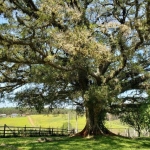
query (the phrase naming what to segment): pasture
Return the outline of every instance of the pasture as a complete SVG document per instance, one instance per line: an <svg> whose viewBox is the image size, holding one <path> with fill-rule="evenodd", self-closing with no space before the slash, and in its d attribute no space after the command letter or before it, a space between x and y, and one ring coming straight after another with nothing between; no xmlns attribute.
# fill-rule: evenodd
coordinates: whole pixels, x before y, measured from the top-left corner
<svg viewBox="0 0 150 150"><path fill-rule="evenodd" d="M83 150L138 150L136 149L144 150L148 150L150 147L150 145L149 138L143 138L131 139L118 137L112 136L99 136L91 138L71 137L54 137L56 136L49 138L49 141L45 142L39 142L39 138L0 138L0 149L3 150L51 150L49 149L58 150L78 150L76 149Z"/></svg>
<svg viewBox="0 0 150 150"><path fill-rule="evenodd" d="M68 118L67 114L61 114L56 116L52 115L31 115L23 117L16 117L12 118L8 117L4 118L0 118L0 126L4 126L4 124L7 124L9 126L18 126L22 127L26 126L31 127L50 127L59 128L63 128L64 125L65 129L68 123ZM78 129L82 129L84 127L85 123L85 117L78 117ZM70 126L71 128L75 128L76 126L76 121L74 116L72 116L71 118L70 116L69 123L70 121Z"/></svg>
<svg viewBox="0 0 150 150"><path fill-rule="evenodd" d="M0 126L4 126L4 124L6 124L10 126L26 126L24 125L31 127L31 123L29 122L28 117L15 117L13 118L7 117L5 118L0 118Z"/></svg>
<svg viewBox="0 0 150 150"><path fill-rule="evenodd" d="M47 127L62 128L64 124L66 126L64 126L65 128L68 123L68 114L51 115L46 115L40 114L42 115L32 115L20 117L16 117L12 118L8 117L4 118L0 118L0 126L4 126L4 124L7 124L9 126L16 126L25 127L23 126L32 127L44 127L49 128ZM109 128L128 128L128 126L126 125L121 124L119 120L114 120L112 121L106 121L106 126ZM84 128L86 119L85 120L85 116L81 117L78 117L77 122L78 129L80 130ZM76 128L76 122L75 115L73 114L71 115L70 116L69 120L71 127L72 128Z"/></svg>
<svg viewBox="0 0 150 150"><path fill-rule="evenodd" d="M62 114L58 115L32 115L31 117L32 119L35 124L35 126L48 127L63 128L63 125L67 125L68 123L68 114ZM85 117L78 117L78 121L77 119L78 125L78 129L82 129L85 125ZM76 122L74 113L72 116L71 114L69 120L71 127L71 128L75 128L76 126Z"/></svg>

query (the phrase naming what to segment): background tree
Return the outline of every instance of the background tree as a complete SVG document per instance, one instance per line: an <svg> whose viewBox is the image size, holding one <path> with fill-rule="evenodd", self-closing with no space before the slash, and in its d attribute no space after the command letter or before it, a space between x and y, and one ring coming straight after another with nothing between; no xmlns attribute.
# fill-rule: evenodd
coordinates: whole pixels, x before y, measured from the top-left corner
<svg viewBox="0 0 150 150"><path fill-rule="evenodd" d="M117 0L112 1L106 0L73 0L38 0L34 1L20 0L5 0L0 2L0 15L6 19L6 23L0 24L0 80L2 84L0 88L2 98L7 93L14 93L10 97L16 100L19 105L33 106L38 110L43 109L44 105L49 104L51 108L58 105L72 102L78 105L85 107L86 115L86 126L80 134L85 136L89 134L106 134L110 133L104 125L105 115L108 110L110 111L113 104L122 105L125 101L118 98L118 94L131 90L145 91L149 89L149 67L150 63L149 38L150 25L149 27L150 9L148 0L143 1ZM21 88L20 91L15 89Z"/></svg>
<svg viewBox="0 0 150 150"><path fill-rule="evenodd" d="M138 105L133 108L129 108L122 114L120 116L121 121L129 125L133 128L138 132L138 137L142 136L141 135L141 132L145 130L147 132L149 132L150 116L149 106L147 106L147 104L142 106Z"/></svg>

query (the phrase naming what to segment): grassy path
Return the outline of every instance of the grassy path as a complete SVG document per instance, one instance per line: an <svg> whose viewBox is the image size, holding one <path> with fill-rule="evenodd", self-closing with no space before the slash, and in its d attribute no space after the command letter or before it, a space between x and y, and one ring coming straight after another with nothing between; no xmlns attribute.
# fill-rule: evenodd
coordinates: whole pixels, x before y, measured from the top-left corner
<svg viewBox="0 0 150 150"><path fill-rule="evenodd" d="M28 116L28 119L30 123L32 126L33 127L35 127L35 125L31 117L32 116Z"/></svg>

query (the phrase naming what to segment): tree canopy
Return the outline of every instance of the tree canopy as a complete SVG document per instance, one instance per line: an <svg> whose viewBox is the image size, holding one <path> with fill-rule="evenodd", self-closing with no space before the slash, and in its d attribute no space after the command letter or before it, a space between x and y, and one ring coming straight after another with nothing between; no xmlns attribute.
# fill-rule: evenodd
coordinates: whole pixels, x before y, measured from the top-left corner
<svg viewBox="0 0 150 150"><path fill-rule="evenodd" d="M0 80L2 84L0 87L1 97L5 96L7 92L22 106L33 106L38 110L43 109L44 105L48 104L52 107L59 104L62 105L71 101L80 106L84 106L86 111L87 123L85 128L82 133L85 135L90 134L109 133L103 124L106 112L111 110L112 104L122 104L126 101L117 96L129 90L136 90L139 92L147 92L150 87L149 81L150 75L150 49L149 51L150 38L149 34L150 28L150 0L124 0L126 1L118 0L34 0L0 0L0 16L4 18L5 22L0 24ZM13 97L11 93L16 93ZM131 103L135 103L132 98ZM23 90L17 90L18 88Z"/></svg>

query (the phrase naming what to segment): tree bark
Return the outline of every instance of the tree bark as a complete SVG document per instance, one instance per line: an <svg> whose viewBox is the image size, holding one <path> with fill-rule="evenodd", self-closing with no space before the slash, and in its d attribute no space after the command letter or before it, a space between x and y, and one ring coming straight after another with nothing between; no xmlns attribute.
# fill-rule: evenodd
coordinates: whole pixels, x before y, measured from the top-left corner
<svg viewBox="0 0 150 150"><path fill-rule="evenodd" d="M95 108L96 106L95 107L91 108L93 107L89 108L86 108L86 124L84 128L81 132L80 132L76 134L84 137L85 137L89 135L91 136L100 135L116 135L114 134L105 127L104 123L106 112L105 110L99 110L99 111Z"/></svg>

